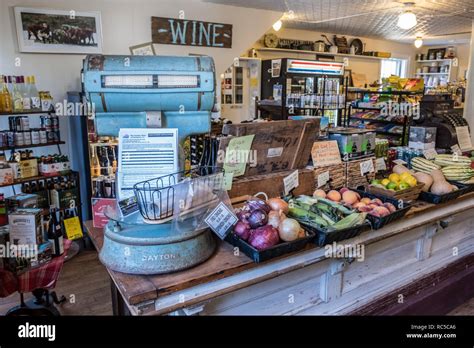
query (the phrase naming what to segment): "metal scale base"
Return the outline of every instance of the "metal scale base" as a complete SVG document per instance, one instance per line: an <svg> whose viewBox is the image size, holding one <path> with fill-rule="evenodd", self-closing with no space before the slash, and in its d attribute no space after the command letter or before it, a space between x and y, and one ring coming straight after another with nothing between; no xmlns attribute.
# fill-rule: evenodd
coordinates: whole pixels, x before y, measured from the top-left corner
<svg viewBox="0 0 474 348"><path fill-rule="evenodd" d="M159 225L151 225L144 223L133 223L137 220L136 216L120 221L110 220L104 230L104 243L99 255L101 262L111 270L129 274L146 275L170 273L193 267L205 261L214 253L216 246L216 241L210 229L196 229L192 219L178 224L166 223Z"/></svg>

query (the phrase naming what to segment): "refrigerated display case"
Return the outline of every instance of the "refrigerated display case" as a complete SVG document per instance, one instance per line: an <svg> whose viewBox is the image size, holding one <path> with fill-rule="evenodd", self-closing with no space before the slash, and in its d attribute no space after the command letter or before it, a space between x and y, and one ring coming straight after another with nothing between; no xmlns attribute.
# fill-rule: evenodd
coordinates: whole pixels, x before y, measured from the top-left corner
<svg viewBox="0 0 474 348"><path fill-rule="evenodd" d="M264 116L276 120L285 120L292 116L324 116L329 118L330 124L336 126L344 124L346 95L345 94L344 64L337 62L326 62L284 58L280 60L268 60L262 61L262 84L261 93L262 99L259 103L259 110Z"/></svg>

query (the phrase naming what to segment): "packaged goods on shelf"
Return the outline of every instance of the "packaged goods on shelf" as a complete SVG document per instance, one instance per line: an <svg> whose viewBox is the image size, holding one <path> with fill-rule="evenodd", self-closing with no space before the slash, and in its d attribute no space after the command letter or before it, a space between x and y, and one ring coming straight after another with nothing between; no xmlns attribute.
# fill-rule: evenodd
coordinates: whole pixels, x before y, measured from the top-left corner
<svg viewBox="0 0 474 348"><path fill-rule="evenodd" d="M410 127L409 147L415 149L420 149L424 150L429 149L434 149L436 145L436 134L437 130L436 127Z"/></svg>
<svg viewBox="0 0 474 348"><path fill-rule="evenodd" d="M35 194L20 193L13 196L7 198L6 201L8 212L11 213L18 209L19 208L38 208L38 200L39 196Z"/></svg>

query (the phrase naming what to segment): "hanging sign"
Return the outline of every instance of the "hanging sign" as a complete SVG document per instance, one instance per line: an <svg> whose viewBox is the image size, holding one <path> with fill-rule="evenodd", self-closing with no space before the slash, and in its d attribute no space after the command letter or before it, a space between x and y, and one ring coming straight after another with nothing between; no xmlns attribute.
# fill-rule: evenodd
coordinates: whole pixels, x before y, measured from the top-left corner
<svg viewBox="0 0 474 348"><path fill-rule="evenodd" d="M211 47L222 48L232 48L232 25L199 21L195 20L157 17L152 17L152 42L156 44L162 44Z"/></svg>

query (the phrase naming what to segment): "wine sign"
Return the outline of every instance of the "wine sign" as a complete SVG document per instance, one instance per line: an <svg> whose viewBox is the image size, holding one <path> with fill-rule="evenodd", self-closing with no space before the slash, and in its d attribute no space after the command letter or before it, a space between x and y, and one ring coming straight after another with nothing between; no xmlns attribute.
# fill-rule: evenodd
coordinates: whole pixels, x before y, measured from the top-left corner
<svg viewBox="0 0 474 348"><path fill-rule="evenodd" d="M197 46L223 48L232 48L232 25L199 21L195 20L178 19L158 17L152 17L152 42L156 44L184 45L189 46Z"/></svg>

